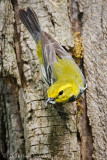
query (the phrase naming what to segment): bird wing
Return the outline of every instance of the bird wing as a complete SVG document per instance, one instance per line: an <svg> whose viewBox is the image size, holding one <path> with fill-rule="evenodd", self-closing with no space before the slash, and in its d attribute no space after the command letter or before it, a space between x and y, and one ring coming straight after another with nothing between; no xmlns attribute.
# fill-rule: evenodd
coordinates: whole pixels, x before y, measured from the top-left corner
<svg viewBox="0 0 107 160"><path fill-rule="evenodd" d="M68 54L60 44L58 44L58 42L52 38L49 34L43 31L42 32L41 36L42 35L41 39L42 41L42 51L44 66L45 69L47 82L49 86L52 85L55 80L54 78L55 78L53 74L53 69L54 63L58 62L58 58L63 59L68 58L73 60L71 56L68 55Z"/></svg>

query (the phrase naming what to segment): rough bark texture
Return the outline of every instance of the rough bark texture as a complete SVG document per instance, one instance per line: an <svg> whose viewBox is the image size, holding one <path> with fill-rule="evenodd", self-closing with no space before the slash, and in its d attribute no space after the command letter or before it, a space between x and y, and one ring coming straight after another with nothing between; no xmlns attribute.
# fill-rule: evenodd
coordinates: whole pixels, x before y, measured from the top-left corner
<svg viewBox="0 0 107 160"><path fill-rule="evenodd" d="M47 0L1 0L0 3L0 69L0 143L0 158L14 159L43 160L41 159L60 160L92 160L90 159L99 160L106 160L106 111L106 91L107 93L106 84L107 80L105 66L106 66L107 48L107 2L101 0L95 1L83 0L75 1L75 0L67 2L67 0L55 0L51 1ZM19 8L27 8L28 6L32 7L37 14L41 25L44 30L49 33L63 46L70 51L74 45L73 40L72 31L80 31L83 38L84 50L84 66L83 68L86 76L88 88L84 97L83 105L84 107L82 117L78 120L76 102L54 107L51 105L45 106L44 104L46 97L46 93L47 87L42 80L39 63L35 51L36 47L35 43L26 29L22 24L19 18L18 13Z"/></svg>
<svg viewBox="0 0 107 160"><path fill-rule="evenodd" d="M107 101L106 103L107 97L107 69L106 71L107 65L107 1L102 0L96 1L86 1L88 2L82 0L79 4L80 6L80 11L83 12L82 27L82 34L84 45L84 68L86 76L88 88L86 92L86 94L87 114L89 118L89 122L92 130L93 146L93 153L92 155L93 159L104 160L106 159L106 151L107 139L106 135L107 131L106 125L107 121L106 117L107 111Z"/></svg>

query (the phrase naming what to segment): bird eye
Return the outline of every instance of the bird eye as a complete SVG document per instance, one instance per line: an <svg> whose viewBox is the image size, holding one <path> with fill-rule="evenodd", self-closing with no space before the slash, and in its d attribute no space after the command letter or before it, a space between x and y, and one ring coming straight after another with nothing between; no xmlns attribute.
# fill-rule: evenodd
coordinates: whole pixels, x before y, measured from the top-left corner
<svg viewBox="0 0 107 160"><path fill-rule="evenodd" d="M59 93L59 95L62 95L63 94L63 90L62 89Z"/></svg>

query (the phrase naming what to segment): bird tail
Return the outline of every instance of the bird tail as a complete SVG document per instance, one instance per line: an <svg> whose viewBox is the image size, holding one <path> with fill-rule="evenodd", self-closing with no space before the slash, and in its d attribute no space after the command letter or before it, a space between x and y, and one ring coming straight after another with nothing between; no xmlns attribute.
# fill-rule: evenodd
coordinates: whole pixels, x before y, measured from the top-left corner
<svg viewBox="0 0 107 160"><path fill-rule="evenodd" d="M41 30L38 19L36 14L32 9L28 7L27 10L28 11L26 11L22 9L19 10L19 12L20 18L22 22L28 30L34 39L37 44L38 42L41 38Z"/></svg>

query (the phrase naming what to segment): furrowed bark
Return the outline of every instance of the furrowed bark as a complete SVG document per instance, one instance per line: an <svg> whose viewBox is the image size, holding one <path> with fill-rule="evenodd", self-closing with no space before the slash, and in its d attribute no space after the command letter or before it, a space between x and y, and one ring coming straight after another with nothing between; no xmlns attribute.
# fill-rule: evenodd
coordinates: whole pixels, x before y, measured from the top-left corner
<svg viewBox="0 0 107 160"><path fill-rule="evenodd" d="M87 113L89 120L89 124L91 127L92 133L93 147L93 151L92 158L94 159L101 160L105 160L106 158L106 145L107 141L106 134L106 119L107 109L106 111L107 103L106 101L107 97L107 78L106 74L107 72L106 67L107 63L106 58L107 60L107 50L106 52L107 44L107 32L106 34L107 28L106 29L107 23L107 15L106 17L107 11L107 5L106 1L100 1L102 0L96 1L82 1L80 0L79 5L80 11L83 12L82 25L82 34L84 46L84 68L86 76L87 82L88 87L86 93L86 97Z"/></svg>

